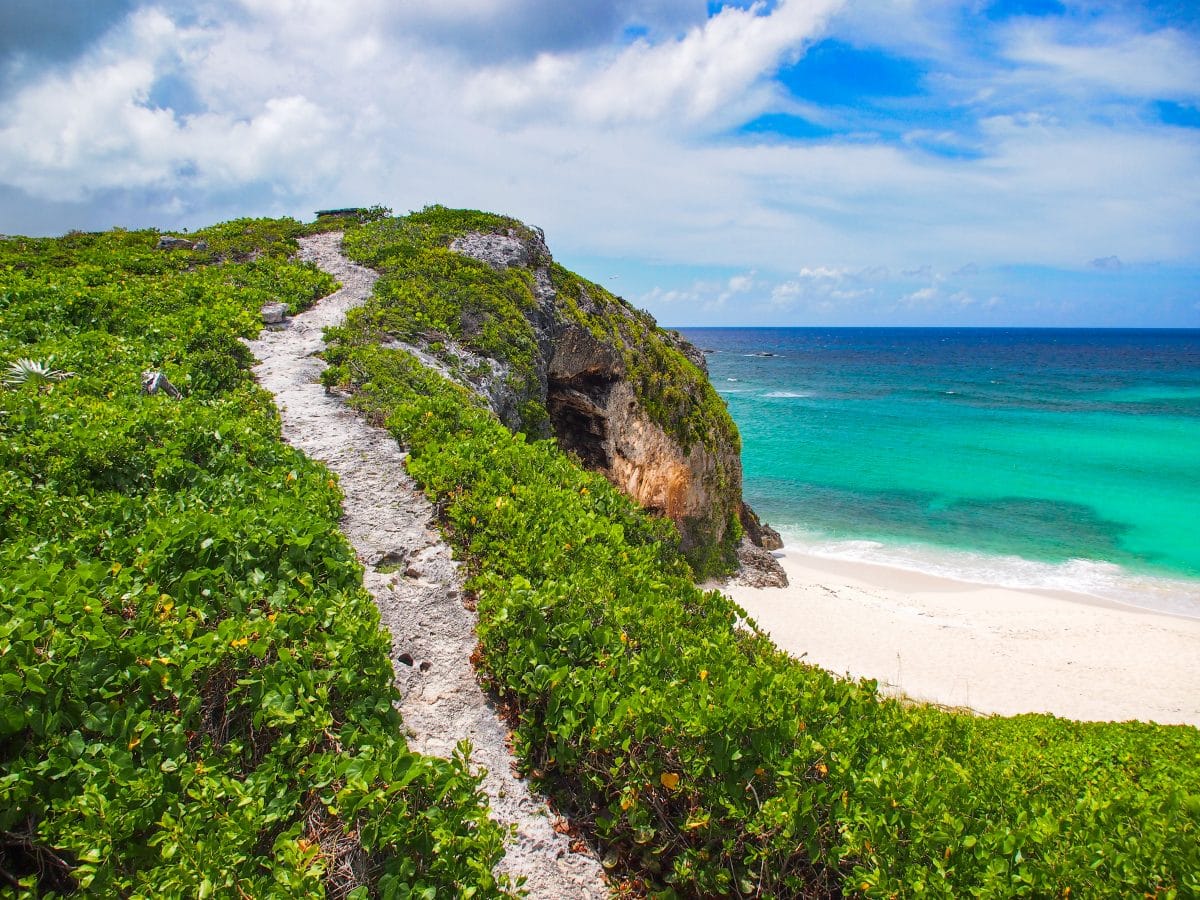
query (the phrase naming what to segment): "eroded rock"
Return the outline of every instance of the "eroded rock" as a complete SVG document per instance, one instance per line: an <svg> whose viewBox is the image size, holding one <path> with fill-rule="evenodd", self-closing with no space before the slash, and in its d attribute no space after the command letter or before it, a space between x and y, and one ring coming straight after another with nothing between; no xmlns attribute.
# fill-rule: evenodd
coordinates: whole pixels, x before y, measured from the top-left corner
<svg viewBox="0 0 1200 900"><path fill-rule="evenodd" d="M788 586L788 578L782 567L770 552L752 543L747 536L744 536L737 552L740 569L736 579L740 583L757 588L782 588Z"/></svg>
<svg viewBox="0 0 1200 900"><path fill-rule="evenodd" d="M783 543L781 536L778 531L762 521L750 506L743 501L740 510L739 517L745 534L750 540L755 545L769 551L782 549Z"/></svg>
<svg viewBox="0 0 1200 900"><path fill-rule="evenodd" d="M288 306L284 303L277 302L264 304L260 311L263 323L269 325L278 324L282 323L286 319L288 312Z"/></svg>
<svg viewBox="0 0 1200 900"><path fill-rule="evenodd" d="M471 232L454 239L450 245L450 249L487 263L496 268L506 268L514 266L532 267L549 262L550 254L544 242L544 236L540 229L531 229L535 236L531 238L522 236L514 228L502 233Z"/></svg>
<svg viewBox="0 0 1200 900"><path fill-rule="evenodd" d="M530 288L535 303L524 311L539 347L531 379L509 378L510 370L473 365L482 377L456 379L479 393L507 426L536 434L552 433L563 449L576 455L584 465L598 471L644 508L672 519L681 534L681 548L702 575L731 570L736 565L732 523L742 518L740 449L736 429L707 379L705 354L676 332L658 328L653 318L602 289L554 266L540 229L510 227L490 233L470 232L451 240L450 249L499 269L524 267L532 273ZM464 370L458 345L445 335L429 335L424 352L437 345L437 355L448 370ZM468 305L462 310L458 341L467 344L482 324ZM748 530L754 542L779 540L773 530L758 525ZM544 407L548 422L527 421L530 405Z"/></svg>

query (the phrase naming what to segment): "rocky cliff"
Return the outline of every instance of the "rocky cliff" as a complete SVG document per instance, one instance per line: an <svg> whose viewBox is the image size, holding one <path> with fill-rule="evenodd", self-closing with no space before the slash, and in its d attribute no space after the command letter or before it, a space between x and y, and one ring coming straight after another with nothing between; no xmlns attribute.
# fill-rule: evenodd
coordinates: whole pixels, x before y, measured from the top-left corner
<svg viewBox="0 0 1200 900"><path fill-rule="evenodd" d="M730 572L740 562L756 581L778 584L784 576L768 553L773 535L741 501L740 437L724 405L708 381L703 354L676 333L660 329L650 315L554 263L541 231L506 217L434 207L404 218L373 223L346 235L347 252L384 272L376 292L386 301L375 323L374 335L382 344L415 353L426 363L479 394L509 427L537 437L551 437L645 508L670 518L678 526L682 549L700 576Z"/></svg>

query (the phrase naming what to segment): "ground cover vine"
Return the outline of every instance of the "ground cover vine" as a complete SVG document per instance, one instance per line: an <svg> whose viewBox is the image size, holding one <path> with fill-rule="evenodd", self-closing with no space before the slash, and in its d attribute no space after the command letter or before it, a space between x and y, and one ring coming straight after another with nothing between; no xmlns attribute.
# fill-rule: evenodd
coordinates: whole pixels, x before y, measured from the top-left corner
<svg viewBox="0 0 1200 900"><path fill-rule="evenodd" d="M410 451L409 470L441 507L446 531L469 567L480 616L479 668L514 716L514 742L525 766L591 827L611 866L648 890L683 896L773 896L1190 897L1200 895L1200 731L1186 726L1077 723L1042 715L986 718L883 699L873 683L840 680L778 652L725 596L696 588L667 523L646 517L606 482L544 442L507 430L470 393L424 368L404 350L381 348L370 325L378 311L369 306L332 335L328 381L354 393L352 402L388 427Z"/></svg>
<svg viewBox="0 0 1200 900"><path fill-rule="evenodd" d="M282 443L272 401L253 382L243 338L259 331L261 305L282 300L295 312L333 289L331 278L313 267L289 261L304 226L290 220L237 220L189 236L200 248L158 251L153 231L0 240L0 362L32 362L0 390L0 895L169 897L242 896L493 896L501 892L490 870L502 852L502 838L461 755L448 762L409 752L396 711L388 644L352 553L338 529L340 493L329 472ZM146 371L163 374L180 396L141 391Z"/></svg>

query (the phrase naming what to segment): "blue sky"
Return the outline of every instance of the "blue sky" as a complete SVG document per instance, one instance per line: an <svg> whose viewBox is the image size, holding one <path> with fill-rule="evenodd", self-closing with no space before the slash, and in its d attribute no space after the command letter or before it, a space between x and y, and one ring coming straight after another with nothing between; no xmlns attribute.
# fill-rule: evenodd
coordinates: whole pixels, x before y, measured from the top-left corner
<svg viewBox="0 0 1200 900"><path fill-rule="evenodd" d="M307 219L317 207L381 203L403 212L433 202L503 211L544 227L558 259L651 311L665 324L1105 325L1200 328L1200 7L1190 0L1136 3L1041 0L788 0L709 4L699 0L340 0L71 0L8 0L0 11L0 233L49 233L123 225L179 229L241 215L288 214Z"/></svg>

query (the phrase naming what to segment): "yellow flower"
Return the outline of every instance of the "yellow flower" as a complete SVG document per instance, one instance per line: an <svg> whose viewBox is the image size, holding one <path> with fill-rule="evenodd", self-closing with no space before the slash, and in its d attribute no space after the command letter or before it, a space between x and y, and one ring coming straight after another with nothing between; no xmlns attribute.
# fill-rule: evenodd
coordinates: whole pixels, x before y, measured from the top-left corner
<svg viewBox="0 0 1200 900"><path fill-rule="evenodd" d="M702 682L707 680L708 675L708 671L705 669L700 669L699 677Z"/></svg>
<svg viewBox="0 0 1200 900"><path fill-rule="evenodd" d="M827 766L822 762L818 762L815 767L816 772L821 776L825 776L828 772Z"/></svg>
<svg viewBox="0 0 1200 900"><path fill-rule="evenodd" d="M627 644L629 640L628 636L623 630L620 635L620 639L622 643Z"/></svg>
<svg viewBox="0 0 1200 900"><path fill-rule="evenodd" d="M249 639L245 637L241 637L243 638L238 638L231 641L231 646L235 648L243 647L248 645Z"/></svg>

